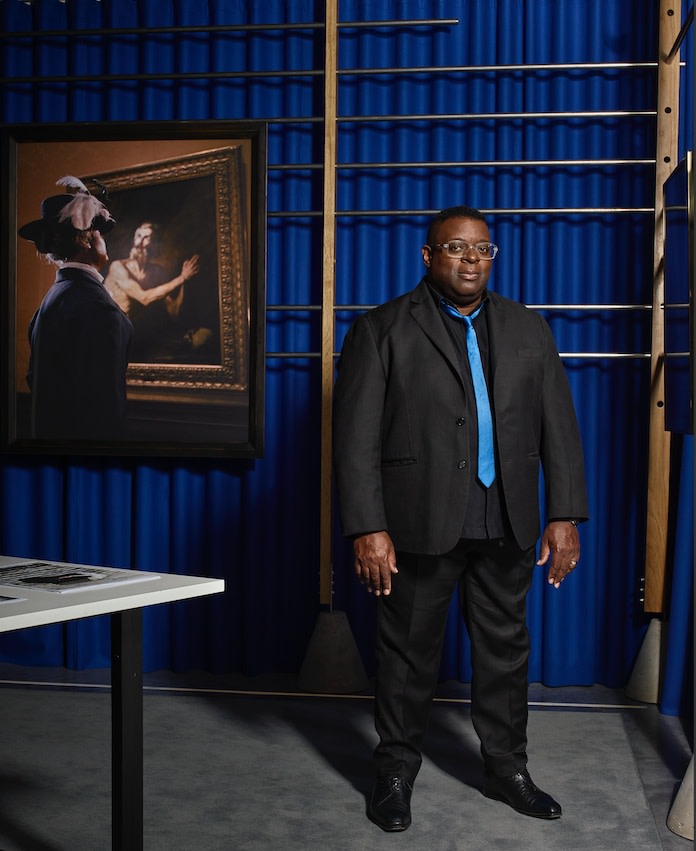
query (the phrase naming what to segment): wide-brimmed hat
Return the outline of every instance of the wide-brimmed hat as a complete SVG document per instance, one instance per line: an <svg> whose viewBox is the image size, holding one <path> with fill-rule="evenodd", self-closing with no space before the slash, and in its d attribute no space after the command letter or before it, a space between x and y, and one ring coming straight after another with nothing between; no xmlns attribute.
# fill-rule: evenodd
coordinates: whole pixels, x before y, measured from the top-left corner
<svg viewBox="0 0 696 851"><path fill-rule="evenodd" d="M57 181L57 185L62 185L74 190L73 194L66 193L48 197L41 202L41 218L23 225L18 231L19 236L35 243L40 247L48 235L54 231L58 225L69 224L76 232L91 229L106 233L114 227L115 221L101 200L90 193L86 186L77 178L67 176Z"/></svg>

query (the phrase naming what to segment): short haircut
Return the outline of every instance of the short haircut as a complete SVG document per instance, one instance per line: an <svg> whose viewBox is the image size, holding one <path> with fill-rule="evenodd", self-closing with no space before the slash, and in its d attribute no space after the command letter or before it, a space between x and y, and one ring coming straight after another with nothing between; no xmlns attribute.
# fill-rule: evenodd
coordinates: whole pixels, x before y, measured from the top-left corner
<svg viewBox="0 0 696 851"><path fill-rule="evenodd" d="M485 217L481 211L475 208L463 205L459 205L444 209L437 214L432 220L429 226L427 236L427 244L431 244L435 233L440 224L450 219L457 218L463 218L474 219L486 222Z"/></svg>

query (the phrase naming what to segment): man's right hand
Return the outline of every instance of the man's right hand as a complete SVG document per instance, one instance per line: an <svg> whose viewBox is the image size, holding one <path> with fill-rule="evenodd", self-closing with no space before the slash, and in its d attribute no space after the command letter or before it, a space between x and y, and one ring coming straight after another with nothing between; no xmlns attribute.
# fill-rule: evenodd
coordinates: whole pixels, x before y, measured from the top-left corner
<svg viewBox="0 0 696 851"><path fill-rule="evenodd" d="M370 593L389 595L391 591L392 575L398 573L396 562L396 555L392 540L386 531L380 531L366 534L354 539L354 567L357 577Z"/></svg>
<svg viewBox="0 0 696 851"><path fill-rule="evenodd" d="M187 281L196 275L199 270L199 255L196 254L184 261L182 265L181 276Z"/></svg>

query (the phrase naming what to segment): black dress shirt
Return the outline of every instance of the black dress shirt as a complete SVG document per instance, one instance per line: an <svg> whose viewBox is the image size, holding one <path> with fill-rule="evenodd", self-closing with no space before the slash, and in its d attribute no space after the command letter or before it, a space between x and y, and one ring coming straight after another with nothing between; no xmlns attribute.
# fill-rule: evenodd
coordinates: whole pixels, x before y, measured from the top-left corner
<svg viewBox="0 0 696 851"><path fill-rule="evenodd" d="M431 285L431 290L444 323L457 351L460 369L464 384L465 426L468 426L469 449L469 474L471 478L468 501L462 522L461 539L487 539L504 537L507 525L504 518L504 508L498 474L489 488L484 487L476 476L476 462L478 450L477 414L473 384L467 351L466 334L466 323L448 315L439 306L442 297ZM484 308L472 322L476 332L490 398L492 399L492 382L488 333L486 317L486 306L484 302ZM492 403L491 408L495 427L495 413Z"/></svg>

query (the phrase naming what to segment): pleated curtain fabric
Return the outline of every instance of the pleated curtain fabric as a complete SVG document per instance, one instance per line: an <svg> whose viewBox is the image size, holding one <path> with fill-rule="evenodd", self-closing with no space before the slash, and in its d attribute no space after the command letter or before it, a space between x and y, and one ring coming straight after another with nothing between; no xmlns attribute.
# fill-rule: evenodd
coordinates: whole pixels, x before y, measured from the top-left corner
<svg viewBox="0 0 696 851"><path fill-rule="evenodd" d="M650 316L645 310L575 310L572 305L643 305L651 302L655 125L657 1L486 0L454 4L433 0L340 0L336 350L357 311L411 290L422 274L420 253L431 212L461 202L486 210L493 240L502 247L490 284L497 292L539 308L550 322L568 373L585 446L592 521L581 528L582 564L559 593L549 590L539 569L529 595L530 679L552 685L602 683L621 686L629 674L648 623L639 605L644 548L649 371L645 357L574 357L572 353L646 353L650 347ZM224 577L228 592L215 599L145 611L145 667L258 673L298 671L318 613L320 384L318 306L321 302L321 262L322 50L323 3L310 0L202 0L193 4L166 0L42 0L34 3L0 2L2 86L0 120L4 123L98 122L185 121L268 119L266 451L258 461L1 455L0 551L14 555ZM108 665L108 622L95 620L0 637L0 660L23 664L89 667ZM333 606L346 611L368 672L373 672L374 603L354 580L349 547L335 523ZM445 678L470 679L469 644L453 599L440 675ZM348 22L452 18L459 24L349 27ZM629 68L543 69L547 63L639 63ZM684 127L692 125L693 83L685 79Z"/></svg>

